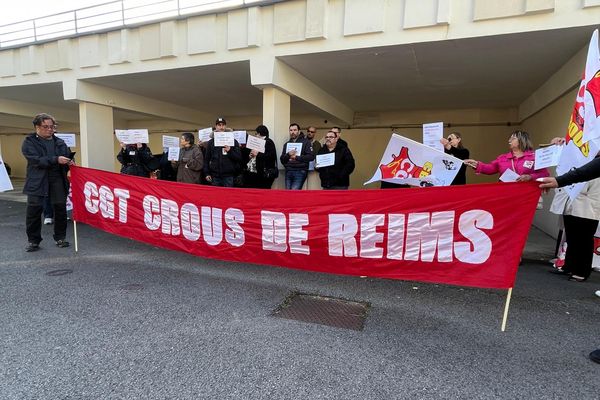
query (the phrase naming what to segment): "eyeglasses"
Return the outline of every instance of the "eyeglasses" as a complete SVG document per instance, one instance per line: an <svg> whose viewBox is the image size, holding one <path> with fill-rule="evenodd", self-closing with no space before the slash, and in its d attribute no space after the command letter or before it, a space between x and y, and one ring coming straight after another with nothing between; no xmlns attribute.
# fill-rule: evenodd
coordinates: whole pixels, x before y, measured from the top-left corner
<svg viewBox="0 0 600 400"><path fill-rule="evenodd" d="M45 129L54 129L58 126L56 125L39 125L40 128Z"/></svg>
<svg viewBox="0 0 600 400"><path fill-rule="evenodd" d="M325 136L326 139L334 139L337 137L335 136Z"/></svg>

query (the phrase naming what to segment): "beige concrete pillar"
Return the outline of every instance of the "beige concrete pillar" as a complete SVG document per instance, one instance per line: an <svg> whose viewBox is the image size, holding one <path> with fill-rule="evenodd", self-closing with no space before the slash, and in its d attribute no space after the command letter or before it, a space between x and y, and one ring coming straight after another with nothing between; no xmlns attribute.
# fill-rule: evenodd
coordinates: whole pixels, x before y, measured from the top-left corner
<svg viewBox="0 0 600 400"><path fill-rule="evenodd" d="M95 104L94 103L80 102L79 106L80 126L81 158L83 166L113 172L115 167L115 149L113 135L114 131L113 112L112 107Z"/></svg>
<svg viewBox="0 0 600 400"><path fill-rule="evenodd" d="M285 188L285 183L284 176L285 172L279 161L279 157L285 144L289 138L290 110L290 96L286 93L275 87L263 87L263 124L269 129L270 137L274 142L276 147L278 163L280 170L280 176L274 183L273 188L281 189Z"/></svg>

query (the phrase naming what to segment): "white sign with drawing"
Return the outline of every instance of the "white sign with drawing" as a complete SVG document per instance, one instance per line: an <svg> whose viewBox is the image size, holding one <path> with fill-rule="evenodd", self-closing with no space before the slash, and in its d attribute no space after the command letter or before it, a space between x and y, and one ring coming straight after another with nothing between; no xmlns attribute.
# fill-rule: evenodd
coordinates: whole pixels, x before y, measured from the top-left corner
<svg viewBox="0 0 600 400"><path fill-rule="evenodd" d="M255 137L257 136L248 135L246 146L249 149L258 151L260 153L264 153L265 151L266 140L267 139Z"/></svg>
<svg viewBox="0 0 600 400"><path fill-rule="evenodd" d="M437 122L435 123L431 123L423 124L423 144L429 147L437 150L443 152L444 148L440 141L443 137L443 122Z"/></svg>
<svg viewBox="0 0 600 400"><path fill-rule="evenodd" d="M213 131L211 127L207 127L209 128L206 128L198 130L199 140L199 142L206 142L210 141Z"/></svg>
<svg viewBox="0 0 600 400"><path fill-rule="evenodd" d="M180 145L180 140L178 137L162 135L162 147L164 148L179 147Z"/></svg>
<svg viewBox="0 0 600 400"><path fill-rule="evenodd" d="M233 132L229 131L231 132L214 132L214 146L217 147L230 146L234 146L234 137Z"/></svg>
<svg viewBox="0 0 600 400"><path fill-rule="evenodd" d="M296 155L301 155L302 149L302 143L300 142L294 142L290 143L287 143L286 146L286 153L290 153L293 149L295 151Z"/></svg>
<svg viewBox="0 0 600 400"><path fill-rule="evenodd" d="M335 163L335 154L333 151L332 153L324 154L318 154L316 157L315 167L317 168L321 168L334 165Z"/></svg>
<svg viewBox="0 0 600 400"><path fill-rule="evenodd" d="M54 135L59 138L63 140L68 147L76 147L76 137L74 133L55 133Z"/></svg>

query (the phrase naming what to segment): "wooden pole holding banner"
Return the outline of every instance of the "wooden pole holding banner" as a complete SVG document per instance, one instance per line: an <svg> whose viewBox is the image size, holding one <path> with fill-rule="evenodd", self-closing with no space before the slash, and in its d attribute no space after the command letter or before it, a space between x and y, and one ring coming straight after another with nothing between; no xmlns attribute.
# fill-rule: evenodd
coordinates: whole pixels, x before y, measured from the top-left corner
<svg viewBox="0 0 600 400"><path fill-rule="evenodd" d="M503 318L502 322L501 331L504 332L505 330L507 319L508 313L511 297L512 291L512 287L508 289L508 291L506 301Z"/></svg>
<svg viewBox="0 0 600 400"><path fill-rule="evenodd" d="M77 228L77 224L75 220L73 220L74 237L75 247L75 251L77 254L78 250L78 241Z"/></svg>

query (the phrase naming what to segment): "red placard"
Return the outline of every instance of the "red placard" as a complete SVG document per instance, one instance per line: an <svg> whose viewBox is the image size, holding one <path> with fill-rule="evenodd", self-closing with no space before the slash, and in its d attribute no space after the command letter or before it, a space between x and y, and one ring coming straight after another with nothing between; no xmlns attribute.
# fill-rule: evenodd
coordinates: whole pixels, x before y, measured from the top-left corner
<svg viewBox="0 0 600 400"><path fill-rule="evenodd" d="M216 259L272 265L331 273L411 280L490 288L509 288L513 286L518 265L540 194L536 183L501 183L406 189L330 191L296 191L223 188L153 180L74 166L71 170L74 219L111 233L165 248Z"/></svg>

